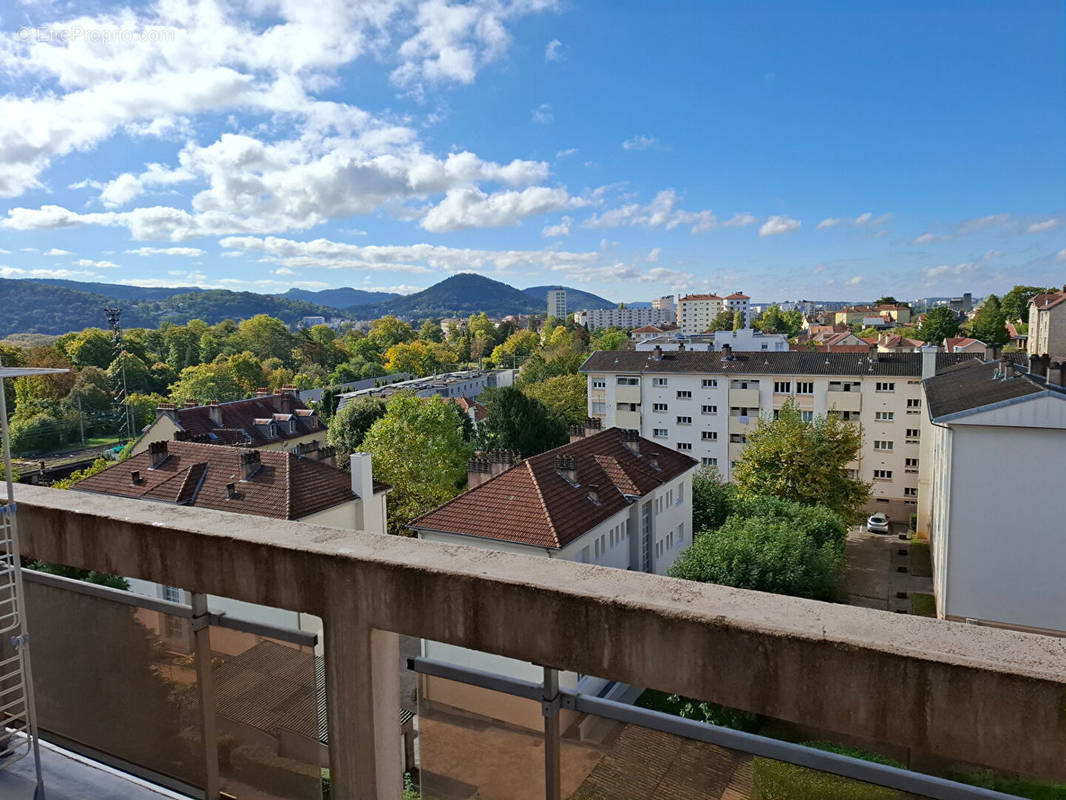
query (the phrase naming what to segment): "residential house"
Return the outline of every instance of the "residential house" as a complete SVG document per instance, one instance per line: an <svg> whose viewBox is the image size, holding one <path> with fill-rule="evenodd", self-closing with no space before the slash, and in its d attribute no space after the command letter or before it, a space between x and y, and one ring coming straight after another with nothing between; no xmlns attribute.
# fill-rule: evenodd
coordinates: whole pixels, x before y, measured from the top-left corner
<svg viewBox="0 0 1066 800"><path fill-rule="evenodd" d="M669 336L680 330L678 326L670 323L660 323L656 325L647 325L637 328L630 331L630 338L635 342L641 342L650 339L666 336Z"/></svg>
<svg viewBox="0 0 1066 800"><path fill-rule="evenodd" d="M714 332L714 350L723 351L727 346L734 352L788 351L788 340L785 335L777 333L763 333L746 327L738 330L718 331Z"/></svg>
<svg viewBox="0 0 1066 800"><path fill-rule="evenodd" d="M835 312L834 321L836 325L852 325L857 324L863 327L877 327L909 324L911 317L911 311L909 306L903 305L860 305L845 307Z"/></svg>
<svg viewBox="0 0 1066 800"><path fill-rule="evenodd" d="M979 340L969 337L960 336L946 338L943 342L943 347L946 353L969 353L984 360L989 350L989 346Z"/></svg>
<svg viewBox="0 0 1066 800"><path fill-rule="evenodd" d="M486 418L488 411L486 407L475 400L460 396L455 398L454 401L459 408L469 419L476 432L478 424Z"/></svg>
<svg viewBox="0 0 1066 800"><path fill-rule="evenodd" d="M760 418L770 418L787 400L792 400L807 420L830 413L861 424L864 434L860 457L847 468L873 485L869 509L887 512L895 521L905 521L917 506L920 427L922 355L917 353L880 354L875 348L859 353L791 351L746 353L603 351L593 353L579 369L588 376L589 414L604 426L639 430L642 436L713 466L728 480ZM974 358L966 354L938 354L940 368Z"/></svg>
<svg viewBox="0 0 1066 800"><path fill-rule="evenodd" d="M1066 447L1066 362L1033 355L1026 368L1005 359L990 361L967 360L923 380L922 448L917 532L931 541L937 614L941 618L1066 636L1066 584L1061 575L1066 559L1066 532L1061 503Z"/></svg>
<svg viewBox="0 0 1066 800"><path fill-rule="evenodd" d="M254 397L236 401L200 405L194 400L187 400L182 408L164 402L156 408L157 416L133 445L131 452L135 456L146 452L153 442L170 442L178 435L204 443L234 445L268 451L286 450L301 444L324 443L327 427L314 411L303 403L296 387L286 387L272 394L263 388Z"/></svg>
<svg viewBox="0 0 1066 800"><path fill-rule="evenodd" d="M1066 356L1066 285L1061 292L1039 294L1032 298L1029 305L1029 327L1027 345L1027 352L1032 355Z"/></svg>
<svg viewBox="0 0 1066 800"><path fill-rule="evenodd" d="M514 453L498 460L489 455L471 461L471 489L410 523L420 539L434 542L471 545L483 549L663 574L692 541L691 480L698 461L667 446L638 436L636 432L612 428L596 432L593 427L587 436L580 428L571 443L515 463ZM540 705L431 677L424 692L428 700L462 708L529 728L541 727ZM541 672L537 666L428 640L423 646L426 656L535 681ZM624 694L629 687L614 687L601 678L563 673L560 685L603 694Z"/></svg>
<svg viewBox="0 0 1066 800"><path fill-rule="evenodd" d="M743 316L743 327L747 328L750 324L749 304L750 298L741 292L735 292L725 297L725 309L735 313L740 312Z"/></svg>
<svg viewBox="0 0 1066 800"><path fill-rule="evenodd" d="M921 340L902 336L891 332L885 332L880 334L875 340L878 352L885 353L908 352L919 352L925 343Z"/></svg>

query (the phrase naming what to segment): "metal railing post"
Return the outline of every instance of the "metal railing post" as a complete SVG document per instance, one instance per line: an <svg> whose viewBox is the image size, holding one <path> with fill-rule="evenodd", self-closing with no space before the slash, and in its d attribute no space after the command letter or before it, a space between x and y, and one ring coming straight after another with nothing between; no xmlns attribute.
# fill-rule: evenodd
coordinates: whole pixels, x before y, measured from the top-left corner
<svg viewBox="0 0 1066 800"><path fill-rule="evenodd" d="M190 599L192 609L191 626L193 637L197 683L199 692L201 727L205 772L205 796L207 800L217 800L221 791L218 755L218 743L216 717L216 700L211 659L210 628L211 621L206 594L191 592Z"/></svg>
<svg viewBox="0 0 1066 800"><path fill-rule="evenodd" d="M560 716L559 671L545 666L542 688L542 712L544 716L545 780L545 800L561 800L560 727Z"/></svg>

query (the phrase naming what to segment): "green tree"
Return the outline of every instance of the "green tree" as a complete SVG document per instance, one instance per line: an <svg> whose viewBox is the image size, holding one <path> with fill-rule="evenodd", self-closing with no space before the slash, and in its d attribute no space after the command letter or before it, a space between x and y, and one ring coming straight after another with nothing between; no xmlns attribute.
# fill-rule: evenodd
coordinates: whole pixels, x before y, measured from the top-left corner
<svg viewBox="0 0 1066 800"><path fill-rule="evenodd" d="M761 418L755 430L748 435L747 443L733 476L739 496L771 495L807 505L825 505L847 520L854 519L869 496L870 484L849 476L846 465L858 458L862 440L862 430L855 424L843 421L833 414L809 421L804 421L790 398L781 409L777 420Z"/></svg>
<svg viewBox="0 0 1066 800"><path fill-rule="evenodd" d="M734 312L727 310L723 310L717 314L708 329L708 332L725 331L729 331L734 329Z"/></svg>
<svg viewBox="0 0 1066 800"><path fill-rule="evenodd" d="M566 443L568 437L565 423L554 415L543 403L526 395L516 386L502 388L489 393L483 400L487 407L486 417L478 424L478 436L482 449L508 449L517 451L523 458L543 452Z"/></svg>
<svg viewBox="0 0 1066 800"><path fill-rule="evenodd" d="M187 367L181 370L178 380L170 386L171 401L180 406L187 399L195 400L199 403L208 403L212 401L223 401L239 399L243 394L232 367L228 362L215 362L213 363Z"/></svg>
<svg viewBox="0 0 1066 800"><path fill-rule="evenodd" d="M351 453L359 450L364 438L372 425L386 413L386 403L377 397L362 397L350 401L334 413L330 421L327 436L328 443L337 449L338 463L342 463Z"/></svg>
<svg viewBox="0 0 1066 800"><path fill-rule="evenodd" d="M1010 335L1006 328L1006 315L1002 308L999 298L994 294L990 294L975 314L972 323L973 336L986 344L1001 346L1007 343L1010 339Z"/></svg>
<svg viewBox="0 0 1066 800"><path fill-rule="evenodd" d="M123 351L107 366L107 375L113 386L123 386L123 376L125 380L125 388L128 393L138 392L142 393L152 391L156 384L149 368L141 359L131 353Z"/></svg>
<svg viewBox="0 0 1066 800"><path fill-rule="evenodd" d="M426 319L420 327L418 335L420 339L430 342L439 343L443 341L443 333L439 320Z"/></svg>
<svg viewBox="0 0 1066 800"><path fill-rule="evenodd" d="M20 346L0 342L0 365L11 367L25 366L27 362L26 352ZM4 388L8 416L13 415L15 407L15 400L14 381L10 379L4 379Z"/></svg>
<svg viewBox="0 0 1066 800"><path fill-rule="evenodd" d="M788 521L770 518L732 516L717 531L696 537L692 545L684 551L670 570L672 576L690 580L829 601L834 600L842 558L831 543L820 544Z"/></svg>
<svg viewBox="0 0 1066 800"><path fill-rule="evenodd" d="M79 333L75 338L67 343L65 347L66 354L76 367L93 366L106 369L112 361L114 356L111 335L102 329L96 328L88 328Z"/></svg>
<svg viewBox="0 0 1066 800"><path fill-rule="evenodd" d="M1016 285L1002 297L1001 308L1008 321L1028 321L1028 306L1031 299L1038 294L1057 291L1056 289L1032 286Z"/></svg>
<svg viewBox="0 0 1066 800"><path fill-rule="evenodd" d="M409 342L415 338L414 332L410 325L390 314L373 322L366 338L372 344L382 351L402 342Z"/></svg>
<svg viewBox="0 0 1066 800"><path fill-rule="evenodd" d="M511 334L505 341L494 348L491 355L492 362L498 366L510 366L521 361L525 357L540 349L540 338L537 332L527 329L523 329Z"/></svg>
<svg viewBox="0 0 1066 800"><path fill-rule="evenodd" d="M590 348L593 350L616 350L627 349L629 342L629 338L625 332L613 326L602 331L590 340Z"/></svg>
<svg viewBox="0 0 1066 800"><path fill-rule="evenodd" d="M921 337L926 343L938 344L942 343L944 339L953 337L958 333L959 325L955 312L944 305L928 312L920 330Z"/></svg>
<svg viewBox="0 0 1066 800"><path fill-rule="evenodd" d="M473 451L464 439L462 415L456 404L438 396L419 398L407 393L398 393L388 401L385 415L373 423L362 442L361 449L372 454L375 476L394 487L388 501L388 529L393 534L410 535L407 525L411 520L454 497L465 481L467 462Z"/></svg>
<svg viewBox="0 0 1066 800"><path fill-rule="evenodd" d="M85 367L76 374L75 381L70 393L67 397L67 402L73 407L79 407L83 413L101 412L110 411L113 405L112 388L113 384L107 372L97 367Z"/></svg>
<svg viewBox="0 0 1066 800"><path fill-rule="evenodd" d="M265 314L258 314L248 319L244 320L237 325L236 342L240 350L247 350L263 361L272 357L278 358L288 365L292 364L292 351L295 344L295 339L284 323L280 320Z"/></svg>
<svg viewBox="0 0 1066 800"><path fill-rule="evenodd" d="M906 303L902 303L892 296L883 296L874 301L874 305L892 305L896 306L900 305L908 307L910 306Z"/></svg>
<svg viewBox="0 0 1066 800"><path fill-rule="evenodd" d="M526 396L543 404L551 414L566 424L580 424L588 417L587 394L587 378L579 373L553 376L535 383L524 384L521 390Z"/></svg>
<svg viewBox="0 0 1066 800"><path fill-rule="evenodd" d="M385 369L390 372L406 372L421 376L436 374L457 364L457 355L448 345L420 339L409 342L400 342L390 347L386 353Z"/></svg>
<svg viewBox="0 0 1066 800"><path fill-rule="evenodd" d="M734 503L734 493L733 486L724 480L715 466L700 467L694 474L692 482L692 528L695 533L715 530L723 525L732 512Z"/></svg>
<svg viewBox="0 0 1066 800"><path fill-rule="evenodd" d="M743 329L745 324L744 312L738 310L734 312L732 328L734 331Z"/></svg>

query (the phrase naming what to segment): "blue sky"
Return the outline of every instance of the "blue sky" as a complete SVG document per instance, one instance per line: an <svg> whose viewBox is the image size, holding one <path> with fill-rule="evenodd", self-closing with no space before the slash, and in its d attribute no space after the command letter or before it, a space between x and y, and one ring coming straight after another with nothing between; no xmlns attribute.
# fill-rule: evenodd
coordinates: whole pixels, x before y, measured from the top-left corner
<svg viewBox="0 0 1066 800"><path fill-rule="evenodd" d="M1062 2L846 3L787 2L591 3L526 0L344 2L170 0L133 6L39 1L4 5L0 31L0 277L54 276L149 285L196 285L260 291L343 286L413 292L458 271L476 271L518 286L560 282L616 299L641 300L676 291L744 291L756 299L861 299L1004 291L1016 283L1057 285L1066 281L1066 24Z"/></svg>

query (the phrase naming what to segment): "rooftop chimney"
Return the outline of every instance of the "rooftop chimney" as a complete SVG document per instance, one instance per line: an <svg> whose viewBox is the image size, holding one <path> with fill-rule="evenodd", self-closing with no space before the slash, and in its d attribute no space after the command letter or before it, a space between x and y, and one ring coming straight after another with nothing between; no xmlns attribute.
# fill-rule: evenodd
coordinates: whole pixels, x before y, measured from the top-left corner
<svg viewBox="0 0 1066 800"><path fill-rule="evenodd" d="M168 457L168 442L164 441L149 442L149 455L152 469L158 468Z"/></svg>
<svg viewBox="0 0 1066 800"><path fill-rule="evenodd" d="M879 353L877 344L870 344L868 350L869 361L873 364L878 363L879 359Z"/></svg>
<svg viewBox="0 0 1066 800"><path fill-rule="evenodd" d="M678 344L678 352L685 352L685 345L684 341L680 341Z"/></svg>
<svg viewBox="0 0 1066 800"><path fill-rule="evenodd" d="M568 429L569 441L573 442L585 437L586 433L586 429L584 425L578 424L571 424Z"/></svg>
<svg viewBox="0 0 1066 800"><path fill-rule="evenodd" d="M184 401L183 408L190 408L198 406L200 404L194 399L188 398Z"/></svg>
<svg viewBox="0 0 1066 800"><path fill-rule="evenodd" d="M640 451L640 438L639 431L635 429L623 429L623 443L632 453L639 455Z"/></svg>
<svg viewBox="0 0 1066 800"><path fill-rule="evenodd" d="M598 505L600 504L599 495L599 486L597 485L591 484L586 487L588 492L588 498L594 503Z"/></svg>
<svg viewBox="0 0 1066 800"><path fill-rule="evenodd" d="M999 360L1001 357L1001 347L997 345L988 345L986 348L986 358L990 361Z"/></svg>
<svg viewBox="0 0 1066 800"><path fill-rule="evenodd" d="M1001 376L1005 379L1009 379L1014 377L1014 373L1012 361L1008 355L1001 355L999 358L999 369Z"/></svg>
<svg viewBox="0 0 1066 800"><path fill-rule="evenodd" d="M213 400L208 406L208 410L209 416L213 423L217 427L221 427L223 423L222 420L222 414L220 406L217 400Z"/></svg>
<svg viewBox="0 0 1066 800"><path fill-rule="evenodd" d="M937 363L938 349L937 345L926 345L921 348L921 378L924 380L935 376Z"/></svg>
<svg viewBox="0 0 1066 800"><path fill-rule="evenodd" d="M1066 361L1059 361L1050 363L1047 373L1047 384L1066 388Z"/></svg>
<svg viewBox="0 0 1066 800"><path fill-rule="evenodd" d="M227 494L228 499L235 499L239 496L236 490L236 484L231 482L226 484L226 488Z"/></svg>
<svg viewBox="0 0 1066 800"><path fill-rule="evenodd" d="M662 359L663 351L661 345L655 345L652 352L653 354L653 359L658 361Z"/></svg>
<svg viewBox="0 0 1066 800"><path fill-rule="evenodd" d="M136 470L130 471L131 480L131 484L137 485L143 482L143 480L141 477L140 471Z"/></svg>
<svg viewBox="0 0 1066 800"><path fill-rule="evenodd" d="M157 419L165 415L166 414L175 410L175 405L170 403L158 403L156 409Z"/></svg>
<svg viewBox="0 0 1066 800"><path fill-rule="evenodd" d="M578 479L575 456L566 454L560 454L555 456L555 469L564 479L573 484L578 484Z"/></svg>
<svg viewBox="0 0 1066 800"><path fill-rule="evenodd" d="M468 460L468 467L467 471L468 479L468 489L471 489L487 481L491 476L491 466L489 460L483 456L474 456Z"/></svg>
<svg viewBox="0 0 1066 800"><path fill-rule="evenodd" d="M279 413L292 413L297 391L296 387L288 386L282 388L274 394L274 404L275 410Z"/></svg>
<svg viewBox="0 0 1066 800"><path fill-rule="evenodd" d="M239 453L240 473L240 481L247 481L257 473L261 467L261 457L259 451L254 450Z"/></svg>
<svg viewBox="0 0 1066 800"><path fill-rule="evenodd" d="M266 397L271 395L271 392L269 388L261 387L257 389L255 393L256 397Z"/></svg>
<svg viewBox="0 0 1066 800"><path fill-rule="evenodd" d="M721 351L723 354L723 360L730 360L732 357L732 345L727 343L722 345Z"/></svg>
<svg viewBox="0 0 1066 800"><path fill-rule="evenodd" d="M1029 374L1034 376L1047 378L1048 370L1050 363L1050 356L1046 354L1042 355L1029 355Z"/></svg>

